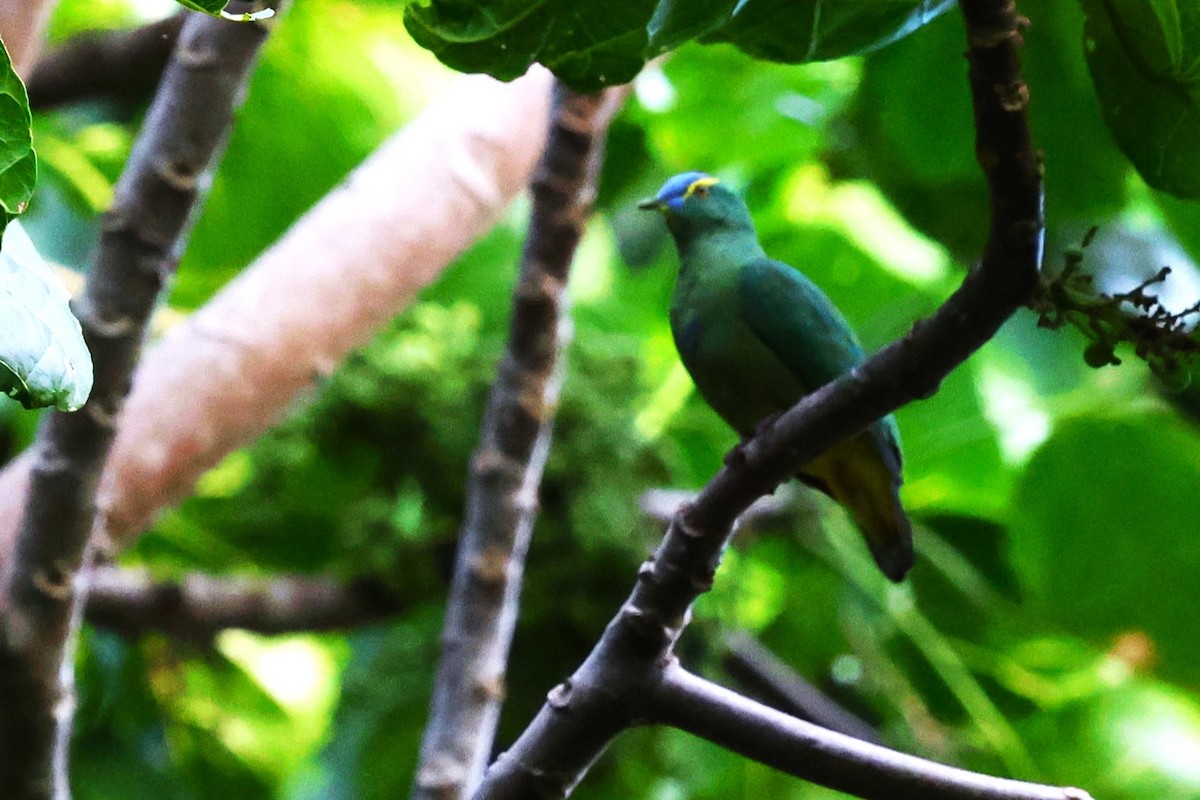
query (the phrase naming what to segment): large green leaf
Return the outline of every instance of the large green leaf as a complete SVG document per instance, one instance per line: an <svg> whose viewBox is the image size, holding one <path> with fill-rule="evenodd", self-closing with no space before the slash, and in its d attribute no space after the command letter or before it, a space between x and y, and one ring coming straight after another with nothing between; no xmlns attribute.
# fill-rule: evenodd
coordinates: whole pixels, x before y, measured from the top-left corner
<svg viewBox="0 0 1200 800"><path fill-rule="evenodd" d="M877 48L910 33L951 6L951 0L842 0L838 3L815 0L629 0L607 3L581 3L570 0L484 0L434 0L406 8L406 23L414 39L448 65L464 72L485 72L507 80L522 74L534 61L544 64L576 89L589 90L630 80L647 60L694 38L731 42L756 57L792 63L835 58Z"/></svg>
<svg viewBox="0 0 1200 800"><path fill-rule="evenodd" d="M1151 186L1181 197L1200 198L1200 5L1192 0L1083 0L1086 16L1085 49L1104 117L1116 141Z"/></svg>
<svg viewBox="0 0 1200 800"><path fill-rule="evenodd" d="M843 171L871 178L917 228L945 244L964 260L976 258L987 230L987 192L972 147L974 134L966 64L962 59L963 25L960 13L952 12L929 24L921 33L864 59L863 80L848 119L854 133L832 140L836 162ZM1107 135L1079 42L1083 21L1076 0L1043 0L1020 7L1031 21L1020 57L1031 92L1030 115L1037 145L1045 153L1047 217L1057 225L1078 220L1085 228L1102 222L1126 203L1129 163ZM937 114L913 113L918 108L937 108Z"/></svg>
<svg viewBox="0 0 1200 800"><path fill-rule="evenodd" d="M0 334L0 390L17 399L27 408L53 405L65 411L73 411L83 405L91 390L93 376L91 359L78 322L69 308L69 295L61 280L42 259L18 223L8 224L0 246L0 320L4 320L4 329Z"/></svg>
<svg viewBox="0 0 1200 800"><path fill-rule="evenodd" d="M1200 676L1200 643L1194 635L1194 609L1200 602L1200 540L1195 535L1195 510L1188 501L1200 480L1200 435L1173 415L1158 411L1112 418L1082 417L1064 422L1033 456L1017 488L1010 531L1013 562L1029 594L1030 606L1074 634L1088 637L1104 645L1123 632L1143 632L1160 658L1160 668L1165 675L1193 682Z"/></svg>

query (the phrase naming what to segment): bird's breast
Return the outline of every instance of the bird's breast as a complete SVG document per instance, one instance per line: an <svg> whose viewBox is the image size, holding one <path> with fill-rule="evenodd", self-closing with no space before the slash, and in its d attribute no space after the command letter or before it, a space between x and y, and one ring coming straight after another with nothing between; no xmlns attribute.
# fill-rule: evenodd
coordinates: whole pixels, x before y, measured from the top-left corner
<svg viewBox="0 0 1200 800"><path fill-rule="evenodd" d="M739 316L734 305L676 304L671 313L672 332L682 360L700 393L712 408L736 430L743 435L750 435L763 418L787 409L808 391L786 367L761 341Z"/></svg>

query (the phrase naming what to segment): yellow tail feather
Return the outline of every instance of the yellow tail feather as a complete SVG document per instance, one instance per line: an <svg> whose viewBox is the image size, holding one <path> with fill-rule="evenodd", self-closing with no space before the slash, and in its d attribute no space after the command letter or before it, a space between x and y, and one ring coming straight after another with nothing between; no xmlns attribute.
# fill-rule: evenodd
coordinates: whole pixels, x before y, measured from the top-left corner
<svg viewBox="0 0 1200 800"><path fill-rule="evenodd" d="M882 459L872 439L867 434L860 434L807 464L799 478L826 493L845 508L862 533L877 564L889 579L899 582L914 564L911 525L897 495L901 480Z"/></svg>

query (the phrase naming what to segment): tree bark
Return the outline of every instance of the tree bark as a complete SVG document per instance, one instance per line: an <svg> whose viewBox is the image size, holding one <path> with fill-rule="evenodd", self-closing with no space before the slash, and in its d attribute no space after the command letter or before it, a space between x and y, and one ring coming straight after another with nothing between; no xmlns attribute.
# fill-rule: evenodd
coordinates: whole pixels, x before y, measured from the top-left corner
<svg viewBox="0 0 1200 800"><path fill-rule="evenodd" d="M500 363L483 419L480 444L472 459L464 520L443 633L442 653L412 797L416 800L457 800L466 796L480 780L489 757L503 697L507 658L517 617L524 564L536 516L538 487L549 450L555 409L563 374L563 352L570 328L565 292L569 268L596 193L595 185L607 126L623 91L581 96L558 84L544 153L532 181L533 202L513 304L507 352Z"/></svg>
<svg viewBox="0 0 1200 800"><path fill-rule="evenodd" d="M113 206L103 219L99 246L76 311L94 361L95 381L89 402L76 414L49 413L32 449L29 487L15 545L0 574L0 742L0 783L18 800L68 798L67 759L73 708L73 640L87 583L80 575L95 514L96 491L152 309L172 272L208 183L204 176L223 146L266 30L261 24L238 24L197 14L188 21L170 66L115 191Z"/></svg>
<svg viewBox="0 0 1200 800"><path fill-rule="evenodd" d="M149 632L160 632L180 639L206 643L222 630L237 628L264 634L342 630L397 616L403 609L403 603L378 580L366 579L344 582L329 578L304 576L244 577L220 577L194 573L175 580L156 581L144 572L111 567L96 567L90 576L85 615L87 623L134 638Z"/></svg>
<svg viewBox="0 0 1200 800"><path fill-rule="evenodd" d="M26 83L31 108L41 110L83 100L102 97L136 103L150 96L156 87L180 33L186 13L181 12L135 29L83 33L56 47L37 60Z"/></svg>

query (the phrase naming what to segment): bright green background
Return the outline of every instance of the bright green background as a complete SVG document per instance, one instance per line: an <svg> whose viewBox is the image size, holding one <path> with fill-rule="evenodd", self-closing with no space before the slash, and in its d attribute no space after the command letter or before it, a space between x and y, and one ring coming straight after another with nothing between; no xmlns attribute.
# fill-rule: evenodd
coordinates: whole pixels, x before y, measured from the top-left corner
<svg viewBox="0 0 1200 800"><path fill-rule="evenodd" d="M1200 393L1165 398L1129 353L1124 367L1088 370L1076 333L1041 331L1024 311L931 398L898 413L907 456L904 498L917 526L919 562L907 584L893 589L878 576L840 510L807 493L787 523L740 538L682 644L686 663L719 680L721 633L747 629L904 750L998 774L1080 785L1106 800L1200 798L1200 654L1192 611L1200 605L1200 550L1193 505L1200 478ZM673 352L665 312L676 262L659 220L632 208L673 172L702 168L745 190L768 252L802 268L840 304L870 349L893 339L946 296L978 253L986 228L986 199L973 151L961 18L953 10L906 39L868 55L795 67L757 62L728 45L688 45L645 74L611 133L599 207L572 277L576 331L527 579L500 740L510 742L553 685L576 666L623 598L659 532L636 511L647 487L700 487L735 439L695 395ZM456 263L418 302L338 371L319 394L253 447L235 454L202 481L198 496L162 520L123 560L166 577L189 570L266 575L279 571L383 576L410 605L404 616L345 636L261 638L231 631L206 648L153 636L133 643L90 629L84 637L73 779L78 799L384 800L407 793L423 724L469 455L504 330L526 205L519 202L506 222ZM274 33L174 288L172 304L184 312L201 304L384 138L446 87L450 73L409 40L399 3L307 0L295 4ZM1172 264L1170 286L1185 306L1200 292L1191 258L1200 253L1199 206L1149 189L1117 148L1093 85L1082 8L1072 0L1022 3L1034 130L1046 158L1050 269L1091 224L1104 228L1086 263L1115 286ZM143 109L95 103L34 119L43 170L28 226L39 246L67 264L82 264ZM580 798L832 798L822 791L671 731L641 730L624 736L577 791ZM137 18L120 0L63 0L53 23L56 37ZM15 419L14 444L28 437L28 415Z"/></svg>

